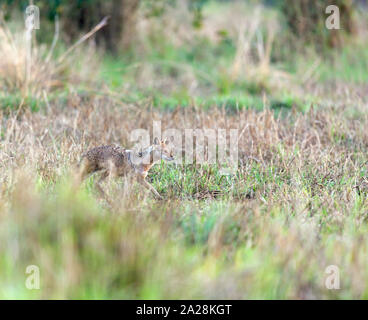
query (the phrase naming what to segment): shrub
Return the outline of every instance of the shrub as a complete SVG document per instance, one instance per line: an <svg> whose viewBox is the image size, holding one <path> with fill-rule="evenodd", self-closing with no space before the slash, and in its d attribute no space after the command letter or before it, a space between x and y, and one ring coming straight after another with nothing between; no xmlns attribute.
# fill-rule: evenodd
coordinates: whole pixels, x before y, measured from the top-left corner
<svg viewBox="0 0 368 320"><path fill-rule="evenodd" d="M280 3L281 9L286 18L287 24L292 33L305 44L313 44L320 50L326 47L341 47L346 39L345 34L354 34L355 32L354 14L355 8L352 0L296 0L291 2L287 1L281 1ZM327 17L325 10L328 5L335 5L339 7L340 11L340 18L341 30L328 30L325 26L325 21Z"/></svg>

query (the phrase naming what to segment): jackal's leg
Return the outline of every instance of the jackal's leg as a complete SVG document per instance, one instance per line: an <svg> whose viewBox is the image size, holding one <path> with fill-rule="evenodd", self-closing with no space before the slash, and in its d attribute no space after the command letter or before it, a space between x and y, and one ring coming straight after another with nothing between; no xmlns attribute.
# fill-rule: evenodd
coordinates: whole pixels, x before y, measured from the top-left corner
<svg viewBox="0 0 368 320"><path fill-rule="evenodd" d="M152 192L157 198L162 199L163 199L162 197L150 183L146 181L144 177L139 176L138 181L144 186Z"/></svg>

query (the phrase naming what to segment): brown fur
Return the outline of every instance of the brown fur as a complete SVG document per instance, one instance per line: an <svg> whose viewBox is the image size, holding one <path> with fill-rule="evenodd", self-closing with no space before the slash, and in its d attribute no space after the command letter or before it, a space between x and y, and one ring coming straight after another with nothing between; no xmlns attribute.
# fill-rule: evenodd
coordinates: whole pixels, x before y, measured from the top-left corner
<svg viewBox="0 0 368 320"><path fill-rule="evenodd" d="M172 152L169 151L167 147L167 141L159 141L155 138L155 144L146 149L149 154L150 159L149 163L134 164L130 158L132 155L132 151L113 145L109 145L99 146L91 149L84 154L80 163L80 177L82 181L84 179L89 175L95 172L101 171L102 173L97 185L101 193L104 193L99 184L110 175L117 176L117 177L124 176L131 172L136 174L138 181L155 194L158 198L162 198L154 188L154 187L145 180L149 170L153 167L155 163L153 153L156 152L160 155L173 160Z"/></svg>

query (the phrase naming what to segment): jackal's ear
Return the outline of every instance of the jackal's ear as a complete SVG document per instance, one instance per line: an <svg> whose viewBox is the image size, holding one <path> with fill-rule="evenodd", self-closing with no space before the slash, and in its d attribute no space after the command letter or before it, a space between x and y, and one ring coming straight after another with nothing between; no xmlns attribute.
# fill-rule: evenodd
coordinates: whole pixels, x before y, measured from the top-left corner
<svg viewBox="0 0 368 320"><path fill-rule="evenodd" d="M169 143L174 141L174 137L172 136L168 137L170 138L166 138L163 140L163 144L168 145Z"/></svg>
<svg viewBox="0 0 368 320"><path fill-rule="evenodd" d="M161 144L160 143L158 138L156 137L154 140L154 144L157 145Z"/></svg>

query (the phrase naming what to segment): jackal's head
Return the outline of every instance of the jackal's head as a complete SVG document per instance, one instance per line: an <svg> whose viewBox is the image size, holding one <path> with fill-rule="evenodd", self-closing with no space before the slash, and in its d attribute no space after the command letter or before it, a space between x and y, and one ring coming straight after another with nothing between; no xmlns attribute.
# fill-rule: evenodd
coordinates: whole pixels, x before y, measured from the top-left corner
<svg viewBox="0 0 368 320"><path fill-rule="evenodd" d="M169 146L170 143L168 139L161 140L161 141L157 138L155 138L154 141L153 145L151 146L152 148L153 159L162 159L166 161L174 161L173 148Z"/></svg>
<svg viewBox="0 0 368 320"><path fill-rule="evenodd" d="M174 161L173 148L170 143L167 139L163 140L160 140L156 137L153 144L137 153L139 155L132 160L138 164L142 164L140 163L148 164L152 165L159 160Z"/></svg>

